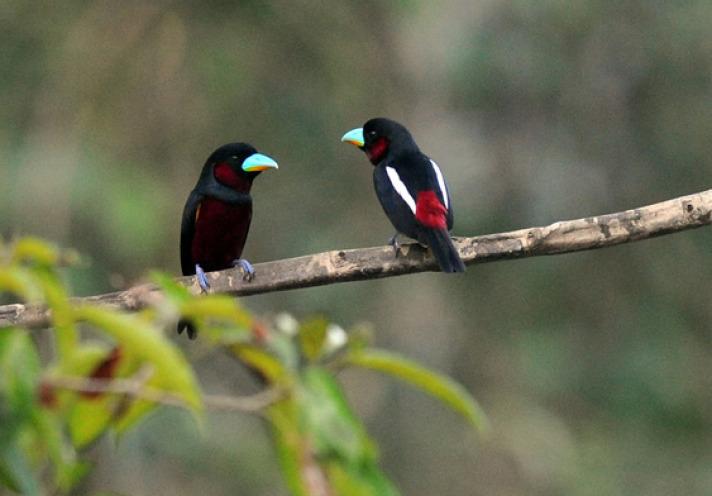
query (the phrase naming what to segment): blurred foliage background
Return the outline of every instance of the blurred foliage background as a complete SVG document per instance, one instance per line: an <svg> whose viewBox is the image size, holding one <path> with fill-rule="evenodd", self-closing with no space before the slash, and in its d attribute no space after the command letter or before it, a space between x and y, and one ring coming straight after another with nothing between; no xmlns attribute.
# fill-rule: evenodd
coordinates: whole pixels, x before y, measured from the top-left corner
<svg viewBox="0 0 712 496"><path fill-rule="evenodd" d="M102 1L28 2L7 0L0 3L0 232L7 236L33 233L90 255L92 264L67 273L76 293L91 294L129 286L155 268L178 274L179 214L205 159L219 144L247 140L280 162L280 171L259 177L254 187L255 213L245 256L255 263L325 250L382 244L393 233L372 192L371 168L363 156L338 141L342 133L379 114L404 122L449 178L456 214L455 234L474 235L625 209L708 188L711 163L712 4L703 0L679 2L585 0L400 2ZM712 275L711 233L704 229L607 250L473 267L462 277L428 274L251 297L242 301L254 312L324 313L347 326L366 319L375 325L378 343L452 375L480 400L494 426L489 440L478 440L458 417L427 397L362 371L344 374L347 392L381 447L384 468L405 494L703 495L712 491L712 338L709 281ZM96 468L82 490L114 489L122 494L285 494L266 435L256 419L230 414L210 415L205 433L198 433L187 414L163 410L115 446L105 441L92 449ZM229 361L201 360L200 342L189 350L206 391L238 393L251 390L250 378Z"/></svg>

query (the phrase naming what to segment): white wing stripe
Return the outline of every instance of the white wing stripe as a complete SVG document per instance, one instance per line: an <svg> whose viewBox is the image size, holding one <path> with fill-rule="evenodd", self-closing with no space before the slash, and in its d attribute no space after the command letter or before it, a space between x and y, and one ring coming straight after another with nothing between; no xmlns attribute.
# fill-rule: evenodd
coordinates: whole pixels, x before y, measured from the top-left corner
<svg viewBox="0 0 712 496"><path fill-rule="evenodd" d="M447 190L445 184L444 178L439 167L436 162L431 159L430 161L435 172L444 202L444 206L449 210L449 200Z"/></svg>
<svg viewBox="0 0 712 496"><path fill-rule="evenodd" d="M409 192L407 188L400 178L397 172L394 168L386 166L385 168L388 176L394 189L405 202L409 207L415 215L416 209L416 204L413 198Z"/></svg>

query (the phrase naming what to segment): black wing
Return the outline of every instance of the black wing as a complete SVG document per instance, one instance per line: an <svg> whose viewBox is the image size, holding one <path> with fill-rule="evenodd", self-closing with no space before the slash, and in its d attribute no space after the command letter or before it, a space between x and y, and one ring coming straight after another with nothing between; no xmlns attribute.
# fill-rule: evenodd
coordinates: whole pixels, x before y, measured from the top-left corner
<svg viewBox="0 0 712 496"><path fill-rule="evenodd" d="M409 191L402 189L405 185L401 186L401 192L397 191L393 180L389 175L388 168L395 179L397 183L402 183L394 168L388 167L385 163L381 163L374 170L373 176L375 191L385 213L397 231L416 240L418 229L414 214L415 206L415 201Z"/></svg>
<svg viewBox="0 0 712 496"><path fill-rule="evenodd" d="M181 227L180 249L181 267L183 275L195 275L195 264L192 258L191 252L193 239L195 231L196 216L203 197L204 196L193 190L189 196L186 202L183 213Z"/></svg>
<svg viewBox="0 0 712 496"><path fill-rule="evenodd" d="M448 231L452 229L454 221L453 208L448 185L437 163L427 156L426 157L429 162L428 173L431 177L431 182L435 185L435 189L443 205L447 207L447 213L446 218Z"/></svg>

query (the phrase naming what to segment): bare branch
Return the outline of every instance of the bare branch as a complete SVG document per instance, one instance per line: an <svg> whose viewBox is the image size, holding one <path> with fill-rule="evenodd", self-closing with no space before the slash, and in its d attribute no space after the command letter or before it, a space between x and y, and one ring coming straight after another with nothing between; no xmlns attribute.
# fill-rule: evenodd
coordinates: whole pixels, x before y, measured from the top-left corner
<svg viewBox="0 0 712 496"><path fill-rule="evenodd" d="M454 239L462 258L466 265L534 256L558 254L607 247L699 227L712 223L712 189L702 192L622 212L555 223L544 227L533 227L510 232ZM239 269L231 269L207 274L213 292L242 296L345 282L389 277L412 273L437 270L437 264L428 251L416 244L406 244L396 259L391 246L332 251L294 258L255 264L256 276L251 282L243 282ZM137 310L162 297L154 285L144 284L124 291L75 299L79 301L97 303L126 310ZM15 325L37 328L51 325L47 309L31 305L15 304L0 307L0 328ZM201 291L194 277L185 277L177 279L197 294Z"/></svg>

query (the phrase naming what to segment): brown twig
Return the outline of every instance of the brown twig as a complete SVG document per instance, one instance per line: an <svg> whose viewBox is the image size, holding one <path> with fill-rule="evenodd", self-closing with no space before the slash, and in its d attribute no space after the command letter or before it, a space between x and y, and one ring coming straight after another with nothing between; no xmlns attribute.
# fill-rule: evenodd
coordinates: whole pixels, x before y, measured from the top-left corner
<svg viewBox="0 0 712 496"><path fill-rule="evenodd" d="M462 258L466 265L534 256L558 254L607 247L699 227L712 223L712 189L702 192L626 211L599 216L559 222L543 227L534 227L503 233L454 239ZM256 276L251 282L244 282L238 269L231 269L207 274L213 292L242 296L338 283L396 276L410 273L437 270L437 265L429 251L416 244L405 244L398 258L394 256L392 247L388 246L370 248L332 251L294 258L255 264ZM145 307L161 296L155 285L143 284L124 291L76 299L131 311ZM0 327L19 326L38 328L50 326L50 316L46 308L30 305L14 304L0 307ZM200 290L194 276L177 279L197 294Z"/></svg>

